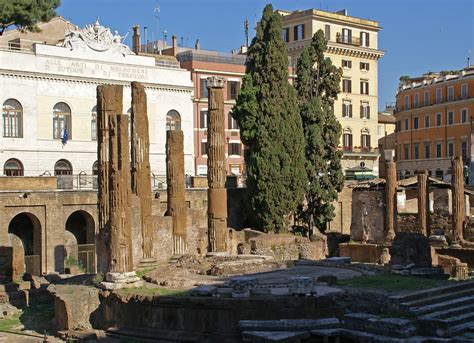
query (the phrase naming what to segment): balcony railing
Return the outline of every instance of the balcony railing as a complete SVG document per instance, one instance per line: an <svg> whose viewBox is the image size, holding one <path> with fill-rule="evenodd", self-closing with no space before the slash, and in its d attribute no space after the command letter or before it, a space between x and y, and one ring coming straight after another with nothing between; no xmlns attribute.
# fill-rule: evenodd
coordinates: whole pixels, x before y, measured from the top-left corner
<svg viewBox="0 0 474 343"><path fill-rule="evenodd" d="M358 154L373 155L377 155L379 152L378 148L362 147L345 147L341 150L343 150L344 154Z"/></svg>
<svg viewBox="0 0 474 343"><path fill-rule="evenodd" d="M336 42L338 43L351 45L356 46L361 46L361 42L360 38L356 37L348 36L342 36L339 32L336 37Z"/></svg>
<svg viewBox="0 0 474 343"><path fill-rule="evenodd" d="M472 97L460 95L456 96L455 96L450 99L444 98L440 100L434 100L426 103L425 101L417 103L419 104L414 104L410 106L400 105L402 106L396 106L395 109L394 113L398 113L413 109L416 109L430 106L444 104L452 102L471 99Z"/></svg>

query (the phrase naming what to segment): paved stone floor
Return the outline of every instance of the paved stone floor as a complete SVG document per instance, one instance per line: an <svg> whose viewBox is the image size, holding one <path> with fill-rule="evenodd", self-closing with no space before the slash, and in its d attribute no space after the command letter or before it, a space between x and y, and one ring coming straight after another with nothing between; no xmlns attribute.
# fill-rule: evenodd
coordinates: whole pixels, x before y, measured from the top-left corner
<svg viewBox="0 0 474 343"><path fill-rule="evenodd" d="M5 342L26 343L42 343L44 342L43 338L17 334L2 332L0 332L0 342ZM59 339L48 335L47 342L56 343L63 342Z"/></svg>

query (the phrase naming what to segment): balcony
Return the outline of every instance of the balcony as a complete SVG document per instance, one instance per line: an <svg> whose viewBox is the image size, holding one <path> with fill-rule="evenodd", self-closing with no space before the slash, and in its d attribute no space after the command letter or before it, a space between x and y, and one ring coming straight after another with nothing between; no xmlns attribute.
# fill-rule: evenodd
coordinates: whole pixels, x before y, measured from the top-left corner
<svg viewBox="0 0 474 343"><path fill-rule="evenodd" d="M361 46L361 42L360 38L349 36L343 36L339 33L337 33L336 38L336 42L338 43L356 46Z"/></svg>
<svg viewBox="0 0 474 343"><path fill-rule="evenodd" d="M434 99L433 101L425 102L424 101L417 104L413 104L412 106L406 106L404 105L396 106L394 113L395 114L406 111L414 109L417 109L425 107L432 106L440 105L454 102L459 101L468 100L472 98L467 95L457 95L450 98L443 98L439 100Z"/></svg>
<svg viewBox="0 0 474 343"><path fill-rule="evenodd" d="M378 148L362 147L346 147L342 148L344 156L359 156L374 157L378 156L379 152Z"/></svg>

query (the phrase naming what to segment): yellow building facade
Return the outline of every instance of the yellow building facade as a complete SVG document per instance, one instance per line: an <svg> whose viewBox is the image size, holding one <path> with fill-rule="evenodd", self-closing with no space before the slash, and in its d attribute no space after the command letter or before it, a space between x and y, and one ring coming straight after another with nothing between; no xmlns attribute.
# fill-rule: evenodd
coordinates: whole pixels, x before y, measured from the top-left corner
<svg viewBox="0 0 474 343"><path fill-rule="evenodd" d="M377 22L348 16L347 11L329 12L311 9L309 10L292 12L279 10L283 24L282 36L286 44L292 65L296 67L297 59L305 47L311 43L312 36L319 30L324 31L328 44L325 55L330 58L336 67L341 67L343 72L341 83L341 91L335 103L334 112L343 129L339 148L344 152L342 164L344 170L362 165L373 170L373 174L378 175L379 171L378 161L379 155L377 138L378 116L378 61L385 53L378 49L378 32L382 29Z"/></svg>

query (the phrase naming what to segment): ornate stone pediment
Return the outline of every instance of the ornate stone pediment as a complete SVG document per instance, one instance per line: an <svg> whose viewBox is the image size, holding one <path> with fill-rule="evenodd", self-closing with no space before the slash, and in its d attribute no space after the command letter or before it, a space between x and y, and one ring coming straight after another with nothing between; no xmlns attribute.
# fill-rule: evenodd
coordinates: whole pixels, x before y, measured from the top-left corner
<svg viewBox="0 0 474 343"><path fill-rule="evenodd" d="M94 25L86 25L83 29L75 30L70 30L66 33L63 46L71 49L72 50L87 47L95 51L102 52L108 51L121 53L123 55L132 55L134 54L127 45L122 43L124 39L128 36L128 32L125 36L120 36L117 31L111 32L110 29L100 25L98 19Z"/></svg>

